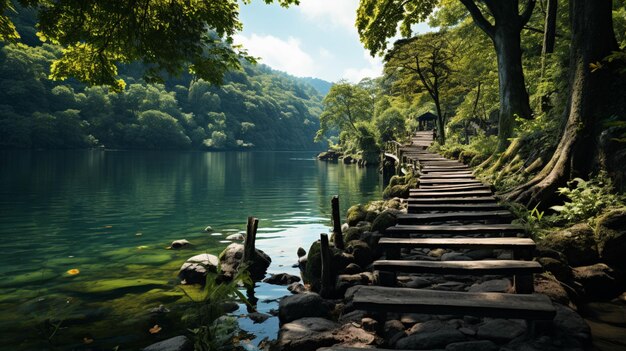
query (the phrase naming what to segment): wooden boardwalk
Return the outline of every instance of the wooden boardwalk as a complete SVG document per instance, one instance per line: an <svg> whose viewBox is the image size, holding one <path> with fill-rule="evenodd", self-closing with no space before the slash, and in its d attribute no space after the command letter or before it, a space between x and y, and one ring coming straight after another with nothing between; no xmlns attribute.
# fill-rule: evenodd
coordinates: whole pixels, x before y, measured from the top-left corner
<svg viewBox="0 0 626 351"><path fill-rule="evenodd" d="M374 268L377 273L379 286L360 287L353 297L354 308L379 312L393 311L438 314L470 315L487 317L516 318L531 320L551 320L555 315L555 310L549 298L543 295L533 293L533 274L541 272L543 268L531 258L536 243L525 235L523 227L511 224L514 217L508 210L499 205L489 184L485 184L474 177L470 168L458 161L450 160L426 150L433 142L432 132L417 132L413 138L411 146L400 147L401 158L420 172L419 187L411 190L408 202L408 214L399 216L397 225L387 229L378 243L385 253L385 259L374 262ZM398 273L473 275L513 275L515 293L493 293L455 292L402 288L398 286L396 277ZM416 248L445 249L459 250L468 249L495 249L512 251L512 259L461 261L424 261L407 259L402 253Z"/></svg>

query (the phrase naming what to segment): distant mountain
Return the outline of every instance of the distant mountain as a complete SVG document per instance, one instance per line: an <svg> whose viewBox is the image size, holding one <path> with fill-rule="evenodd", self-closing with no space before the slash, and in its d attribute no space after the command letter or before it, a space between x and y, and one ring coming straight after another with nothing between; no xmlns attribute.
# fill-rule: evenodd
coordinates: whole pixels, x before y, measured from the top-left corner
<svg viewBox="0 0 626 351"><path fill-rule="evenodd" d="M300 80L301 80L314 87L322 96L326 96L330 89L333 84L333 83L318 78L308 77L305 77L301 78L296 78Z"/></svg>

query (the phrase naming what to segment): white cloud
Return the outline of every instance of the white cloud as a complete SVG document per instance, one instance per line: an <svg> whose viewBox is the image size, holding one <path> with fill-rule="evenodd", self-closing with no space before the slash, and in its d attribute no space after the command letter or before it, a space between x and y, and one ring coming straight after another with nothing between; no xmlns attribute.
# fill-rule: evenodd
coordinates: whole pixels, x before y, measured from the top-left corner
<svg viewBox="0 0 626 351"><path fill-rule="evenodd" d="M253 33L249 36L241 35L236 35L234 39L235 43L243 45L252 56L261 58L261 62L275 69L283 71L296 76L314 76L315 72L314 60L310 55L301 48L301 42L297 38L289 37L286 41L271 35L258 35Z"/></svg>
<svg viewBox="0 0 626 351"><path fill-rule="evenodd" d="M368 51L364 50L363 53L364 59L367 64L365 67L355 68L351 68L345 69L343 73L342 78L354 83L357 83L364 78L368 77L373 78L378 77L382 75L383 67L383 63L381 57L371 57Z"/></svg>
<svg viewBox="0 0 626 351"><path fill-rule="evenodd" d="M325 59L331 59L335 57L334 54L325 48L320 48L319 50L319 54L320 58Z"/></svg>
<svg viewBox="0 0 626 351"><path fill-rule="evenodd" d="M355 25L356 15L356 11L358 7L359 0L301 0L299 6L297 6L298 10L309 20L316 23L321 27L326 27L330 25L344 29L348 29L354 33L356 33Z"/></svg>

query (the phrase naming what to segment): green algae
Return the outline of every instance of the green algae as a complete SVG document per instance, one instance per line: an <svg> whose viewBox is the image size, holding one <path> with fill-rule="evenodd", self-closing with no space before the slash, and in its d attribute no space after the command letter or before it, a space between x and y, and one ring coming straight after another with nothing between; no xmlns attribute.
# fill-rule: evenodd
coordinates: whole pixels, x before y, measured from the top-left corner
<svg viewBox="0 0 626 351"><path fill-rule="evenodd" d="M43 269L38 271L24 272L14 272L7 276L3 278L0 282L0 288L7 287L17 287L39 283L46 282L58 277L59 273L54 271L50 269Z"/></svg>
<svg viewBox="0 0 626 351"><path fill-rule="evenodd" d="M105 294L108 293L123 293L129 291L148 291L156 287L163 287L169 285L166 281L151 279L147 279L139 278L135 279L127 278L122 278L118 279L107 279L73 284L69 284L63 287L63 290L74 292L83 293Z"/></svg>

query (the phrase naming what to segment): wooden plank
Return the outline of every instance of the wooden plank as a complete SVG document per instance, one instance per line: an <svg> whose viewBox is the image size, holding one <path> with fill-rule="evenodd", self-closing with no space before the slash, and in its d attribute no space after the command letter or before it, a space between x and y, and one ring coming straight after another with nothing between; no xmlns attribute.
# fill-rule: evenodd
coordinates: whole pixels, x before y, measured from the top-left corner
<svg viewBox="0 0 626 351"><path fill-rule="evenodd" d="M515 218L509 210L498 210L496 211L476 211L454 212L441 213L423 214L404 214L397 216L398 224L419 224L432 222L455 221L466 221L489 220L495 220L510 221Z"/></svg>
<svg viewBox="0 0 626 351"><path fill-rule="evenodd" d="M420 169L425 173L432 172L442 172L463 171L469 171L470 169L469 167L465 166L448 166L444 167L440 166L424 166Z"/></svg>
<svg viewBox="0 0 626 351"><path fill-rule="evenodd" d="M458 275L517 275L539 273L543 272L542 266L536 261L504 260L457 261L434 261L378 260L373 263L374 270L395 272L410 273L443 274Z"/></svg>
<svg viewBox="0 0 626 351"><path fill-rule="evenodd" d="M483 184L474 178L433 178L425 179L419 178L419 184L422 185L445 184Z"/></svg>
<svg viewBox="0 0 626 351"><path fill-rule="evenodd" d="M411 197L407 199L408 205L415 204L427 204L434 205L439 204L443 205L452 204L468 204L485 203L496 202L496 199L492 196L483 196L479 197L451 197L439 198L427 197L423 198L417 197Z"/></svg>
<svg viewBox="0 0 626 351"><path fill-rule="evenodd" d="M520 250L531 250L535 248L536 244L532 239L528 238L388 238L382 237L379 242L379 246L383 248L435 248L466 249L480 249L484 248L495 249Z"/></svg>
<svg viewBox="0 0 626 351"><path fill-rule="evenodd" d="M433 174L429 173L423 175L418 178L423 179L443 179L447 178L458 179L469 178L476 179L474 175L470 173L458 174L449 174L441 173Z"/></svg>
<svg viewBox="0 0 626 351"><path fill-rule="evenodd" d="M388 312L438 314L469 315L484 317L524 319L533 320L552 320L556 314L556 310L547 296L539 294L518 294L458 292L370 286L361 286L354 292L353 303L355 309L379 312Z"/></svg>
<svg viewBox="0 0 626 351"><path fill-rule="evenodd" d="M476 197L489 197L494 194L492 194L491 190L469 190L465 191L456 191L434 192L430 191L418 192L410 192L410 197L415 198L421 197L422 198L430 198L463 197L469 198Z"/></svg>
<svg viewBox="0 0 626 351"><path fill-rule="evenodd" d="M490 186L483 184L471 184L467 185L464 184L460 185L423 185L416 189L410 189L410 190L419 192L428 191L457 191L457 190L461 191L466 190L491 190Z"/></svg>
<svg viewBox="0 0 626 351"><path fill-rule="evenodd" d="M492 203L464 204L408 204L408 213L420 213L436 211L465 211L469 210L484 211L499 210L504 209L502 206L494 202Z"/></svg>
<svg viewBox="0 0 626 351"><path fill-rule="evenodd" d="M519 225L509 224L484 224L462 225L398 225L385 229L385 234L394 237L405 237L411 234L427 234L450 235L462 235L485 234L492 234L513 235L525 233L524 227Z"/></svg>

